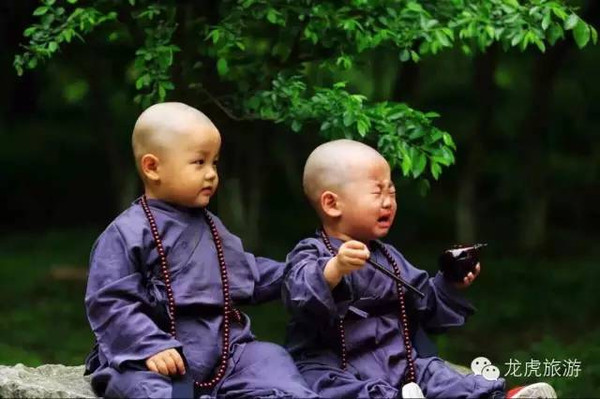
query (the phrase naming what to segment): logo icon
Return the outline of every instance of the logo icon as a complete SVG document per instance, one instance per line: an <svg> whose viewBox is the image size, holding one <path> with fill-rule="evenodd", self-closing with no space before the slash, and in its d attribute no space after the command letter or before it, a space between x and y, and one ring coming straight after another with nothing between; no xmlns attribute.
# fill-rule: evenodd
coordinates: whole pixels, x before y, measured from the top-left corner
<svg viewBox="0 0 600 399"><path fill-rule="evenodd" d="M471 363L471 369L475 375L479 375L483 376L486 380L493 381L497 380L499 378L500 374L499 368L493 365L490 360L485 357L480 356L474 359Z"/></svg>

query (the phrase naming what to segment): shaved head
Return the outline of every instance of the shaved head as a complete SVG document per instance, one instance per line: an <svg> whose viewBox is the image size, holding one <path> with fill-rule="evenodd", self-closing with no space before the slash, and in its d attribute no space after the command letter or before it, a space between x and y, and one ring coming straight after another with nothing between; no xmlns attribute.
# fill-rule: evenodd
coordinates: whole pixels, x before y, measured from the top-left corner
<svg viewBox="0 0 600 399"><path fill-rule="evenodd" d="M139 170L139 164L143 155L149 153L156 154L160 154L169 149L171 144L175 141L182 135L189 131L190 126L199 126L217 130L211 120L204 114L198 110L183 103L171 102L166 102L153 105L145 110L138 118L135 125L132 136L132 145L136 164Z"/></svg>
<svg viewBox="0 0 600 399"><path fill-rule="evenodd" d="M359 170L359 168L364 169L365 162L386 160L376 150L362 143L352 140L342 139L325 143L317 147L310 155L307 160L304 168L303 183L304 192L314 208L320 211L319 203L321 194L325 191L338 191L346 183L350 182Z"/></svg>

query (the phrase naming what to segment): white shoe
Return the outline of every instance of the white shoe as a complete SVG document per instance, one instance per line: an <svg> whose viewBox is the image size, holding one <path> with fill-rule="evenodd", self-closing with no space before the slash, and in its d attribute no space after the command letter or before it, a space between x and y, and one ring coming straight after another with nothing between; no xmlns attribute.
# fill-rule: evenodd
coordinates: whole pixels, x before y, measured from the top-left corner
<svg viewBox="0 0 600 399"><path fill-rule="evenodd" d="M405 399L409 398L412 399L424 399L425 397L421 389L416 383L412 382L411 383L405 384L402 388L402 398Z"/></svg>
<svg viewBox="0 0 600 399"><path fill-rule="evenodd" d="M507 398L513 399L522 398L548 398L553 399L557 398L557 394L551 385L542 382L540 383L536 383L518 388L514 388L508 392Z"/></svg>

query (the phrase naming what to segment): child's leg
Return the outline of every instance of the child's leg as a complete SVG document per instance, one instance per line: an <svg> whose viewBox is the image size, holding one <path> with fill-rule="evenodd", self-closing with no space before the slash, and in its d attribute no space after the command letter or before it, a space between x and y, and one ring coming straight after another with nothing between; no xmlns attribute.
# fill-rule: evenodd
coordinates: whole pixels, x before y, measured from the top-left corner
<svg viewBox="0 0 600 399"><path fill-rule="evenodd" d="M227 374L217 392L218 397L252 398L259 397L280 397L315 398L316 396L307 386L304 380L298 371L293 361L285 349L275 344L255 341L237 346L233 353L234 365L230 364L231 369Z"/></svg>
<svg viewBox="0 0 600 399"><path fill-rule="evenodd" d="M422 389L425 395L429 399L454 397L471 398L490 397L497 393L504 393L504 379L499 379L495 381L486 380L483 376L471 374L464 375L451 368L442 360L438 358L418 358L417 361L417 367L419 378L418 384Z"/></svg>
<svg viewBox="0 0 600 399"><path fill-rule="evenodd" d="M174 383L171 378L146 370L134 370L130 369L119 372L114 369L107 368L95 374L92 378L92 384L97 392L103 396L109 398L170 398L179 397L185 391L174 389ZM189 392L193 393L193 386ZM188 389L190 384L187 384Z"/></svg>
<svg viewBox="0 0 600 399"><path fill-rule="evenodd" d="M323 398L397 398L400 391L384 380L376 378L361 380L352 372L348 370L343 370L339 368L339 364L333 365L328 363L329 358L322 361L317 360L310 362L304 362L298 365L299 370L307 382L310 388ZM348 368L352 369L351 364Z"/></svg>

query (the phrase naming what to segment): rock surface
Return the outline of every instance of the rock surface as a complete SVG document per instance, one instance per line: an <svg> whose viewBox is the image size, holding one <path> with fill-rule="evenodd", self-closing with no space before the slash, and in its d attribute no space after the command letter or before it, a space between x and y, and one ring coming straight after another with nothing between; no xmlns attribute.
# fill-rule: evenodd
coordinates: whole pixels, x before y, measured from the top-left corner
<svg viewBox="0 0 600 399"><path fill-rule="evenodd" d="M33 368L25 366L21 363L14 366L0 366L0 398L95 398L88 377L84 377L84 366L67 366L56 364L48 364Z"/></svg>
<svg viewBox="0 0 600 399"><path fill-rule="evenodd" d="M89 383L89 377L84 377L84 366L66 366L58 364L48 364L34 368L18 364L14 366L0 366L0 398L96 398ZM463 374L470 374L471 370L463 366L448 363L448 365Z"/></svg>

